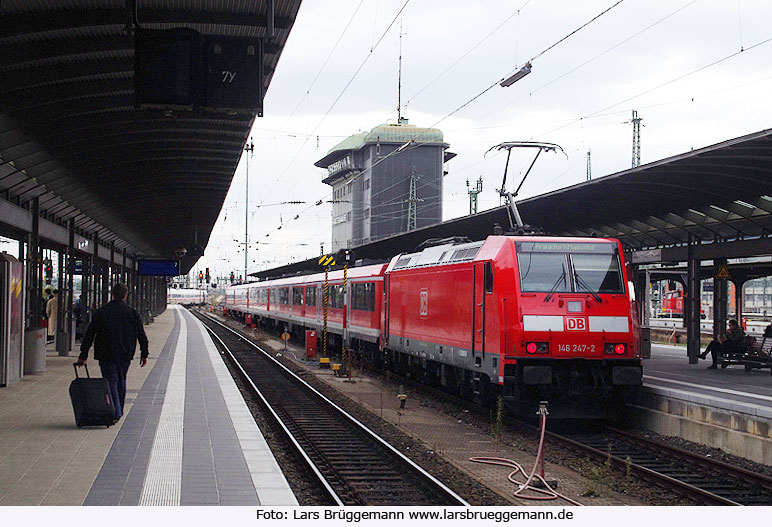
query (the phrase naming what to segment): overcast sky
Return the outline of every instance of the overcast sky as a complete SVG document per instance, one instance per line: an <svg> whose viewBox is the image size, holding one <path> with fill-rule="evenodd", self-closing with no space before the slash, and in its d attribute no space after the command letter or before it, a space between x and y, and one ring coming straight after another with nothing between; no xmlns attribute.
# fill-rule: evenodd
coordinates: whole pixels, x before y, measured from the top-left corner
<svg viewBox="0 0 772 527"><path fill-rule="evenodd" d="M579 183L586 180L587 150L591 151L593 180L631 167L633 108L643 118L641 160L643 164L771 127L772 43L772 3L768 0L625 0L564 41L541 53L615 4L617 0L480 0L387 0L306 0L302 5L266 95L265 117L256 119L253 133L255 152L249 163L249 273L318 255L321 242L329 251L331 239L330 203L314 206L319 199L329 200L330 187L321 183L327 172L312 165L344 137L396 119L400 22L402 26L402 114L417 126L439 128L457 157L447 164L443 200L444 220L468 214L469 200L465 183L483 176L484 188L478 199L481 211L498 205L505 154L483 156L488 148L503 141L534 140L560 144L569 157L542 154L520 193L518 200ZM245 156L235 174L226 202L197 269L210 268L213 275L243 274L245 217ZM454 111L532 58L532 73L509 88L494 87L460 110ZM510 172L516 174L530 163L529 154L514 154ZM275 205L289 200L307 202L300 205Z"/></svg>

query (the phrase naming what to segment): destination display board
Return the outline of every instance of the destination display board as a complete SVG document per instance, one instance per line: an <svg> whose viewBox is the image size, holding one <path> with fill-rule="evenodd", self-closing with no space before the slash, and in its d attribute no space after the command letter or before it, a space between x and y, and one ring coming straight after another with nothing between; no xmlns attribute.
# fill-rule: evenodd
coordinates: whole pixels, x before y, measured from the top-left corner
<svg viewBox="0 0 772 527"><path fill-rule="evenodd" d="M175 276L179 275L179 260L146 260L140 259L138 262L138 274L141 276Z"/></svg>

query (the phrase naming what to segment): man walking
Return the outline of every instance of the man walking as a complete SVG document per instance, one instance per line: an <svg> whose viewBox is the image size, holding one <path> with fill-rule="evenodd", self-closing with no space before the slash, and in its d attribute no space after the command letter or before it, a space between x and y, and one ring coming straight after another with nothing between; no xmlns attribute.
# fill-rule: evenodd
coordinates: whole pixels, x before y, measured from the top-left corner
<svg viewBox="0 0 772 527"><path fill-rule="evenodd" d="M118 282L112 289L112 301L95 311L92 320L83 336L80 355L76 364L81 367L87 362L89 348L94 342L94 356L99 362L102 375L108 382L115 409L115 419L118 420L123 414L126 389L126 377L131 361L134 357L137 341L139 341L141 353L140 358L140 367L147 365L148 351L148 342L139 313L124 302L128 292L127 286Z"/></svg>

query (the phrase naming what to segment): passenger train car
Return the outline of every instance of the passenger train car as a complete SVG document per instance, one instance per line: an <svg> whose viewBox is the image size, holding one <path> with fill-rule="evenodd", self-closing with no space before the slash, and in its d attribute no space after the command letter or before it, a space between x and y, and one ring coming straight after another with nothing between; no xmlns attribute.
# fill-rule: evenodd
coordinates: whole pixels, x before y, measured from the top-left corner
<svg viewBox="0 0 772 527"><path fill-rule="evenodd" d="M359 266L348 271L349 282L344 289L342 270L329 273L328 330L338 350L343 327L343 295L349 295L347 319L351 346L369 362L489 403L502 394L509 405L533 411L540 400L549 400L551 414L599 416L613 414L642 383L639 333L632 284L628 282L621 246L616 239L492 236L481 242L439 244L417 252L395 256L388 265ZM322 329L323 273L232 287L226 295L226 308L237 317L249 315L264 325L288 327L297 335L304 329Z"/></svg>
<svg viewBox="0 0 772 527"><path fill-rule="evenodd" d="M199 289L187 288L169 288L167 291L167 303L171 304L192 305L200 305L206 302L207 298L207 291Z"/></svg>
<svg viewBox="0 0 772 527"><path fill-rule="evenodd" d="M316 274L229 287L226 291L225 308L232 314L238 317L249 315L250 319L258 321L264 326L281 329L288 328L295 336L302 336L304 328L322 330L324 322L324 273ZM376 345L380 336L380 323L383 293L383 275L386 264L350 268L347 273L347 288L343 286L344 271L329 272L328 279L327 327L330 338L338 347L343 334L344 294L349 294L347 322L350 337L360 347L366 343Z"/></svg>

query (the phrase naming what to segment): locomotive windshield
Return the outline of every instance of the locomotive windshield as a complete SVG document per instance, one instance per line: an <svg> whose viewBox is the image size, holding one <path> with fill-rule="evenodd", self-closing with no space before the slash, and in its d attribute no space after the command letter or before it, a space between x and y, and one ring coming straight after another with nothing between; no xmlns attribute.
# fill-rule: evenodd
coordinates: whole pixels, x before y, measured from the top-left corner
<svg viewBox="0 0 772 527"><path fill-rule="evenodd" d="M616 244L607 243L545 242L519 242L516 244L521 286L522 292L537 292L558 293L563 292L610 293L615 294L624 293L624 286Z"/></svg>

